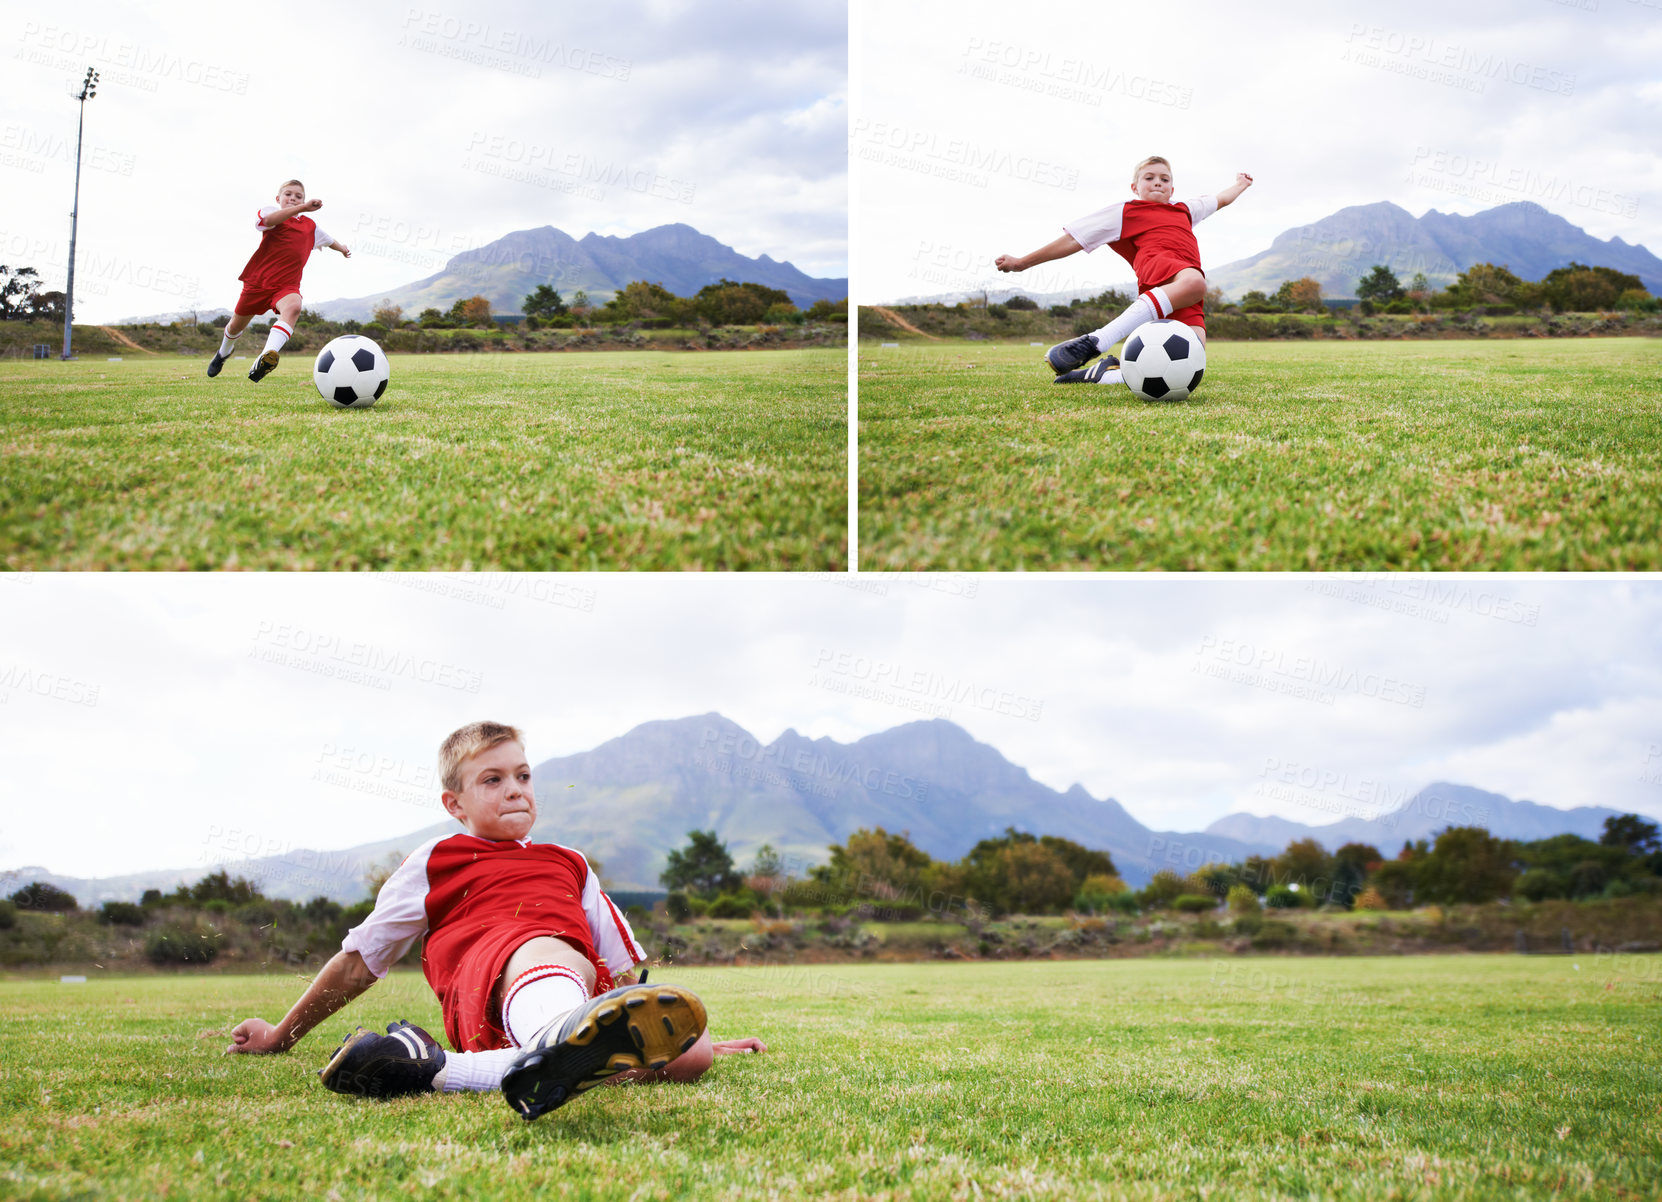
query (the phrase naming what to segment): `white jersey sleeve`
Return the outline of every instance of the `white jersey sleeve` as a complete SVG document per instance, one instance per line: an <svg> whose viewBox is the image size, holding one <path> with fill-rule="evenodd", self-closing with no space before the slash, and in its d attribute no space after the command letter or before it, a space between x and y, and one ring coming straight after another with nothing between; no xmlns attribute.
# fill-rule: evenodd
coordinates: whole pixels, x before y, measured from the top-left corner
<svg viewBox="0 0 1662 1202"><path fill-rule="evenodd" d="M582 904L587 917L596 950L614 976L622 974L648 958L646 952L637 942L627 921L600 887L596 874L591 870L587 875L583 889Z"/></svg>
<svg viewBox="0 0 1662 1202"><path fill-rule="evenodd" d="M421 846L398 867L382 886L370 916L347 933L342 943L342 951L357 951L371 971L379 980L429 928L425 905L428 889L427 864L431 851L443 837L436 837Z"/></svg>
<svg viewBox="0 0 1662 1202"><path fill-rule="evenodd" d="M329 246L334 240L330 235L325 232L321 226L315 226L314 250Z"/></svg>
<svg viewBox="0 0 1662 1202"><path fill-rule="evenodd" d="M1119 240L1122 234L1125 202L1115 202L1107 207L1064 225L1064 230L1076 240L1087 253L1102 246Z"/></svg>
<svg viewBox="0 0 1662 1202"><path fill-rule="evenodd" d="M1191 217L1191 226L1195 225L1206 218L1216 213L1220 207L1215 195L1207 195L1185 201Z"/></svg>

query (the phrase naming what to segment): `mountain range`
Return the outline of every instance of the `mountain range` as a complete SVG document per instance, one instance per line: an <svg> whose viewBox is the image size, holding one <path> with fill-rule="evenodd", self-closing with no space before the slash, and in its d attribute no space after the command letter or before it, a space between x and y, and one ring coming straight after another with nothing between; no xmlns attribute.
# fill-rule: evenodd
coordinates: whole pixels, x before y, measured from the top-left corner
<svg viewBox="0 0 1662 1202"><path fill-rule="evenodd" d="M1059 793L947 720L919 721L845 743L788 731L765 745L719 713L648 723L585 752L543 761L532 770L541 814L531 837L577 847L599 863L611 888L653 890L670 849L684 845L688 830L713 828L743 866L764 842L774 845L797 874L828 859L827 847L863 827L903 831L935 858L959 859L980 839L1012 828L1064 837L1110 853L1125 880L1140 887L1160 868L1190 871L1206 862L1275 854L1296 838L1316 838L1331 850L1348 841L1372 843L1388 856L1406 839L1428 838L1447 825L1480 825L1505 838L1530 839L1568 832L1596 838L1610 809L1583 808L1565 811L1456 784L1433 783L1384 813L1318 826L1236 812L1197 833L1154 830L1135 819L1113 798L1095 799L1078 783ZM367 869L459 826L448 819L405 834L335 851L296 849L279 855L97 879L73 878L31 866L0 873L0 889L7 893L32 880L48 881L75 894L84 905L137 898L147 887L168 891L218 868L256 881L269 896L302 899L321 894L346 903L363 897Z"/></svg>
<svg viewBox="0 0 1662 1202"><path fill-rule="evenodd" d="M1258 254L1207 270L1208 283L1236 300L1251 289L1273 293L1282 281L1310 276L1321 282L1324 297L1354 298L1356 284L1376 263L1385 263L1405 285L1420 271L1432 287L1445 287L1473 263L1488 262L1507 266L1521 278L1534 281L1571 262L1608 267L1638 276L1651 295L1662 295L1662 260L1645 248L1617 237L1602 241L1535 202L1514 202L1467 216L1430 210L1418 218L1391 201L1346 207L1311 224L1286 230ZM1134 289L1126 264L1112 252L1108 251L1102 285L1090 291L1034 294L1015 288L987 290L989 303L1024 294L1045 307L1117 287L1123 292ZM980 291L903 298L893 303L954 303L983 295Z"/></svg>
<svg viewBox="0 0 1662 1202"><path fill-rule="evenodd" d="M568 302L577 289L599 304L636 279L657 283L679 296L689 296L723 278L758 283L784 291L800 309L822 298L834 302L847 296L847 279L811 278L791 264L764 255L753 259L688 225L678 223L655 227L627 237L588 234L579 240L552 226L515 231L490 243L452 256L439 272L412 283L366 296L325 301L310 307L331 320L366 320L383 298L403 307L409 317L428 307L448 310L455 300L478 294L488 297L496 313L519 314L523 298L541 284L551 284Z"/></svg>

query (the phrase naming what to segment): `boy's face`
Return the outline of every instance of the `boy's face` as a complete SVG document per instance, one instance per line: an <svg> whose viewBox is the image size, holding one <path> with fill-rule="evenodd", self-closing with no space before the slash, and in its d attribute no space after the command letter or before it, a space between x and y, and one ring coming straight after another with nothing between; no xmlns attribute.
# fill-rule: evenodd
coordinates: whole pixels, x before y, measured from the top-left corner
<svg viewBox="0 0 1662 1202"><path fill-rule="evenodd" d="M289 207L304 203L306 199L304 188L295 184L286 184L280 190L276 197L278 204L282 207Z"/></svg>
<svg viewBox="0 0 1662 1202"><path fill-rule="evenodd" d="M1143 167L1131 187L1138 199L1153 201L1170 201L1173 193L1173 184L1169 166L1157 163Z"/></svg>
<svg viewBox="0 0 1662 1202"><path fill-rule="evenodd" d="M528 837L537 815L530 771L522 745L511 740L475 754L461 763L461 792L444 791L441 799L447 811L461 822L471 835L495 841L519 840Z"/></svg>

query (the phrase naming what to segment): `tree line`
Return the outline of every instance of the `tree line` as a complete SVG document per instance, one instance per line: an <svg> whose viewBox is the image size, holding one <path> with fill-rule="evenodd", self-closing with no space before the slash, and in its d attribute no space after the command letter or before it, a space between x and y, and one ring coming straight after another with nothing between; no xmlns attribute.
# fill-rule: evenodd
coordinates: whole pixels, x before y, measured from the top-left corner
<svg viewBox="0 0 1662 1202"><path fill-rule="evenodd" d="M585 290L576 290L568 300L548 283L540 284L521 300L522 323L529 330L629 325L645 328L693 327L846 321L847 301L818 300L806 310L800 310L785 291L750 282L722 279L682 298L658 283L634 280L601 305L595 305ZM478 295L456 300L447 311L428 306L415 318L406 317L403 307L384 299L374 310L364 332L373 338L395 329L495 328L501 323L488 298Z"/></svg>
<svg viewBox="0 0 1662 1202"><path fill-rule="evenodd" d="M1546 309L1558 312L1628 311L1650 313L1662 312L1662 302L1649 294L1638 276L1601 266L1573 263L1549 272L1539 281L1524 281L1506 266L1480 262L1459 273L1454 283L1438 290L1431 286L1424 272L1417 272L1405 285L1387 265L1375 263L1357 283L1355 291L1359 309L1367 316L1375 313L1402 314L1482 310L1487 316ZM1273 294L1256 289L1245 293L1237 304L1246 313L1324 312L1321 283L1310 276L1295 280L1284 280Z"/></svg>
<svg viewBox="0 0 1662 1202"><path fill-rule="evenodd" d="M62 291L42 291L42 284L38 271L31 267L0 265L0 321L22 321L40 319L63 319L65 295Z"/></svg>
<svg viewBox="0 0 1662 1202"><path fill-rule="evenodd" d="M981 840L959 861L936 860L901 834L863 828L830 849L829 863L791 874L772 845L765 845L743 873L714 831L690 831L686 846L671 852L660 881L670 893L671 916L747 917L761 910L873 908L902 919L927 913L1029 914L1184 911L1328 908L1388 910L1427 904L1479 904L1498 901L1593 900L1662 893L1662 847L1656 824L1631 814L1608 818L1598 841L1567 834L1536 841L1506 841L1477 826L1447 828L1430 840L1407 841L1389 858L1371 844L1350 842L1330 852L1314 838L1291 842L1279 855L1211 863L1188 873L1162 867L1140 891L1123 881L1109 854L1066 839L1008 829L999 837Z"/></svg>

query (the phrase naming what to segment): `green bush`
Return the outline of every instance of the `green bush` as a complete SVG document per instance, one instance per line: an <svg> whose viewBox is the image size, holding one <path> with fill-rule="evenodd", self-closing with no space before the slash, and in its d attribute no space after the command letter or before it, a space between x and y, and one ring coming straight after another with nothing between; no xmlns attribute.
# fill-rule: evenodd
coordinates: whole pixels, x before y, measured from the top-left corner
<svg viewBox="0 0 1662 1202"><path fill-rule="evenodd" d="M73 895L51 884L35 881L9 896L18 909L39 912L71 912L79 907Z"/></svg>
<svg viewBox="0 0 1662 1202"><path fill-rule="evenodd" d="M99 915L99 921L107 925L142 926L147 916L143 907L135 903L116 901L106 901L102 906Z"/></svg>
<svg viewBox="0 0 1662 1202"><path fill-rule="evenodd" d="M992 317L997 320L1006 320L1009 315L1009 310L1007 306L1003 304L988 304L986 312Z"/></svg>
<svg viewBox="0 0 1662 1202"><path fill-rule="evenodd" d="M1283 884L1270 885L1265 895L1265 903L1269 908L1284 909L1294 909L1306 906L1308 899L1304 892Z"/></svg>
<svg viewBox="0 0 1662 1202"><path fill-rule="evenodd" d="M1027 297L1018 295L1010 298L1005 304L1009 310L1021 310L1036 311L1039 307L1037 302Z"/></svg>
<svg viewBox="0 0 1662 1202"><path fill-rule="evenodd" d="M0 929L9 929L15 927L17 909L15 903L7 899L0 899Z"/></svg>
<svg viewBox="0 0 1662 1202"><path fill-rule="evenodd" d="M665 899L666 912L674 922L683 923L689 920L693 914L690 897L684 892L680 891L671 891Z"/></svg>
<svg viewBox="0 0 1662 1202"><path fill-rule="evenodd" d="M272 925L277 920L277 905L271 901L263 898L234 908L231 912L233 917L239 922L255 929Z"/></svg>
<svg viewBox="0 0 1662 1202"><path fill-rule="evenodd" d="M145 955L157 966L206 964L213 961L219 953L218 933L204 923L199 922L188 926L172 923L153 931L145 940Z"/></svg>
<svg viewBox="0 0 1662 1202"><path fill-rule="evenodd" d="M1184 894L1176 897L1171 904L1172 908L1180 912L1189 913L1200 913L1216 909L1218 904L1218 899L1210 895Z"/></svg>
<svg viewBox="0 0 1662 1202"><path fill-rule="evenodd" d="M1260 912L1261 906L1254 890L1244 883L1237 883L1230 888L1226 899L1229 910L1237 914L1256 914Z"/></svg>
<svg viewBox="0 0 1662 1202"><path fill-rule="evenodd" d="M756 907L757 899L746 890L739 893L723 894L710 901L704 916L721 919L748 918Z"/></svg>
<svg viewBox="0 0 1662 1202"><path fill-rule="evenodd" d="M370 322L363 326L361 332L364 336L376 341L384 339L388 332L388 328L379 322Z"/></svg>

